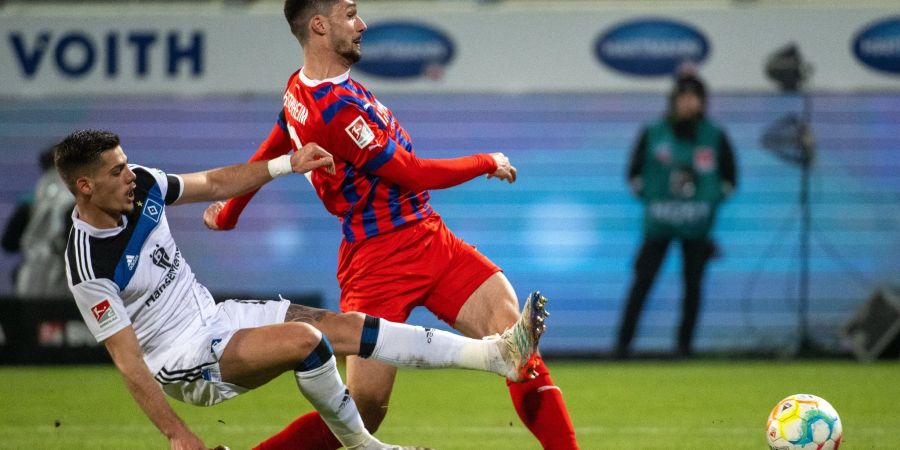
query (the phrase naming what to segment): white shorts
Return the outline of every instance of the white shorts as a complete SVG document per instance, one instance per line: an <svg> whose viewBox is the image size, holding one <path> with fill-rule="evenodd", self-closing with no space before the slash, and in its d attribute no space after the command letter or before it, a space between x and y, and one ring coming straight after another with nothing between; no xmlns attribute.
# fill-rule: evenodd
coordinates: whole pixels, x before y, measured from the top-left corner
<svg viewBox="0 0 900 450"><path fill-rule="evenodd" d="M240 329L259 327L284 322L290 302L286 300L228 300L216 305L216 312L206 323L181 338L166 354L163 366L154 377L168 395L183 402L199 406L210 406L244 393L249 389L222 381L218 362L234 333Z"/></svg>

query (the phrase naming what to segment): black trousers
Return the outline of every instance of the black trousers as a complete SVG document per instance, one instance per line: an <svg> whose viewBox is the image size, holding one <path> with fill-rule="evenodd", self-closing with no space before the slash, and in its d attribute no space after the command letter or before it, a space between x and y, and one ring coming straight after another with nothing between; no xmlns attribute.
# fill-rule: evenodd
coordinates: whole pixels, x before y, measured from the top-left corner
<svg viewBox="0 0 900 450"><path fill-rule="evenodd" d="M621 320L615 352L617 357L625 357L630 353L630 347L643 306L664 259L672 240L646 237L640 249L635 265L635 275ZM691 352L692 341L701 300L701 286L706 264L713 254L714 246L710 240L704 239L680 240L682 250L683 288L682 317L677 339L677 352L685 356Z"/></svg>

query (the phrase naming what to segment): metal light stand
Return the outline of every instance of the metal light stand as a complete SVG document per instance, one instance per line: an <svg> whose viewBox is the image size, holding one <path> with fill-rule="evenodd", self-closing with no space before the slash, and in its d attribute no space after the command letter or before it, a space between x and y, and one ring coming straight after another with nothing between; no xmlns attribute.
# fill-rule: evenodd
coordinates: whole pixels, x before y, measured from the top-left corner
<svg viewBox="0 0 900 450"><path fill-rule="evenodd" d="M801 114L788 114L779 119L766 130L762 138L763 147L790 163L799 165L801 169L799 204L801 211L799 270L799 286L797 307L798 325L798 336L795 356L815 356L823 354L810 337L808 321L809 307L810 261L810 245L812 225L810 194L811 171L815 160L815 140L811 129L812 109L812 96L801 88L811 72L811 67L804 61L796 45L791 44L775 52L766 67L767 74L784 92L802 95L803 105Z"/></svg>
<svg viewBox="0 0 900 450"><path fill-rule="evenodd" d="M810 190L811 172L815 157L814 139L811 129L812 102L811 96L807 93L803 93L804 103L802 117L799 124L799 136L801 175L801 181L799 202L801 210L799 294L798 303L798 320L799 336L796 356L808 356L819 353L810 338L808 326L810 272L809 267L810 256L811 218Z"/></svg>

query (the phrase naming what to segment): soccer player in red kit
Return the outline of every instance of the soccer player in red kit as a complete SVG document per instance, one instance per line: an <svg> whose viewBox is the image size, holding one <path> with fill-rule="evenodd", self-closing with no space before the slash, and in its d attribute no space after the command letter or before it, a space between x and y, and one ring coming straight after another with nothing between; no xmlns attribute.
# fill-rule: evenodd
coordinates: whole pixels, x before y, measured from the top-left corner
<svg viewBox="0 0 900 450"><path fill-rule="evenodd" d="M270 160L315 141L334 156L336 173L314 172L309 178L327 210L340 219L344 238L340 248L337 276L341 289L340 309L365 313L404 323L415 306L423 306L468 337L480 337L502 332L518 320L518 302L512 286L497 266L448 230L438 214L430 207L428 190L448 188L483 175L514 183L517 171L502 153L479 154L452 159L424 159L416 156L411 139L388 108L381 104L370 91L350 77L350 66L361 58L361 43L366 27L353 0L286 0L284 7L286 19L303 49L304 66L288 79L279 120L251 160ZM544 363L536 358L529 374L523 374L523 381L507 383L517 414L546 449L577 449L574 430L559 388L555 386ZM347 383L368 428L374 432L384 418L397 370L381 363L351 356L347 358ZM293 422L280 434L302 436L308 449L335 449L341 446L314 412ZM254 193L211 205L204 215L206 225L214 229L231 229ZM273 448L267 440L259 448Z"/></svg>

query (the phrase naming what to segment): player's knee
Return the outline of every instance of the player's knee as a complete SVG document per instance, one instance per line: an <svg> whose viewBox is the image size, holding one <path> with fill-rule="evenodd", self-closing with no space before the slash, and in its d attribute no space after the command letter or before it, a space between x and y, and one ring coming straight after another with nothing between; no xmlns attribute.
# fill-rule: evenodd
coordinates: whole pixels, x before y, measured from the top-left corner
<svg viewBox="0 0 900 450"><path fill-rule="evenodd" d="M290 322L285 324L288 328L286 342L290 342L290 345L293 350L295 355L298 360L305 358L309 353L313 351L322 339L322 333L314 327L308 324L300 322Z"/></svg>
<svg viewBox="0 0 900 450"><path fill-rule="evenodd" d="M361 313L357 312L348 312L346 313L341 313L339 316L339 320L348 328L356 329L362 327L365 320L366 314Z"/></svg>
<svg viewBox="0 0 900 450"><path fill-rule="evenodd" d="M359 350L359 343L362 332L365 319L365 314L353 312L349 313L334 314L327 317L317 324L317 326L330 342L335 353L339 355L356 355Z"/></svg>

